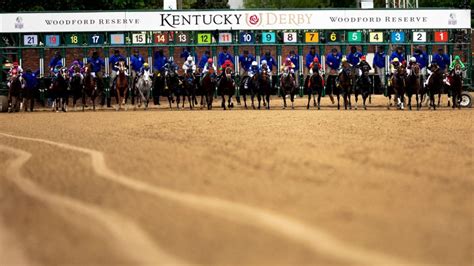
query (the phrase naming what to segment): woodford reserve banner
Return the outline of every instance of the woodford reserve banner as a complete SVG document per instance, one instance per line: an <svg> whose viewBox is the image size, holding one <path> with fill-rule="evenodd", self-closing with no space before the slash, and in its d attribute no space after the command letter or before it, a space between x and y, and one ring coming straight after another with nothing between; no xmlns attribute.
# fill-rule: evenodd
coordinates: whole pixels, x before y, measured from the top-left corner
<svg viewBox="0 0 474 266"><path fill-rule="evenodd" d="M240 10L188 11L132 11L110 12L76 12L54 13L2 13L0 21L1 32L76 32L121 31L184 31L207 30L275 30L289 29L293 30L302 29L363 29L441 29L470 28L471 11L467 9L460 10L456 9L402 9L342 10Z"/></svg>

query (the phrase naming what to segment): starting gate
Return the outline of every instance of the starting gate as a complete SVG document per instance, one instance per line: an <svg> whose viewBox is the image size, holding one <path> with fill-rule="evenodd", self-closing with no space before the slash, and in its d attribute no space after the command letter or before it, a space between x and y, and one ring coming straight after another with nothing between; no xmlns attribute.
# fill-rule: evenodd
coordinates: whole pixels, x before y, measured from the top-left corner
<svg viewBox="0 0 474 266"><path fill-rule="evenodd" d="M246 49L260 61L262 54L269 50L279 65L272 70L277 80L282 62L291 49L299 56L299 84L303 84L305 69L305 55L311 47L315 47L324 65L326 55L334 46L344 54L348 54L348 47L355 46L371 60L376 46L383 46L387 54L386 64L388 67L388 57L396 45L404 48L407 59L413 54L414 48L421 45L431 60L438 48L443 48L451 58L458 54L469 69L472 65L470 19L470 10L454 9L373 9L367 10L353 9L337 10L305 9L303 10L224 10L202 11L161 11L79 12L51 13L0 13L0 64L5 68L0 74L1 81L5 81L5 69L9 67L7 62L18 61L24 69L39 70L41 78L49 75L47 64L55 52L60 51L64 65L70 65L73 60L79 59L85 62L93 51L98 51L101 57L105 59L105 73L109 73L109 58L116 48L129 60L133 50L137 48L152 66L155 52L162 49L167 56L174 57L179 66L185 59L179 57L183 49L188 49L198 60L205 50L209 50L214 60L224 46L229 47L229 52L234 55L235 70L239 79L239 55ZM467 69L464 82L468 87L472 82L472 70Z"/></svg>

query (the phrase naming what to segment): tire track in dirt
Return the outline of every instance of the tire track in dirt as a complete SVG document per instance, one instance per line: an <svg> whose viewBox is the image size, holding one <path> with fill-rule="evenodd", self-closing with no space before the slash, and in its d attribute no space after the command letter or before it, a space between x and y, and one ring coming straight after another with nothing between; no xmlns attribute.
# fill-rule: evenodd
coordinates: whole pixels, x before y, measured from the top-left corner
<svg viewBox="0 0 474 266"><path fill-rule="evenodd" d="M26 178L22 177L21 170L22 166L32 157L31 153L15 148L0 145L0 150L14 154L17 156L7 167L5 172L8 179L27 195L40 200L57 208L62 208L76 212L96 221L109 230L113 237L111 242L115 243L117 248L128 255L132 259L140 264L144 264L160 262L166 265L188 265L180 260L171 256L160 250L156 246L146 233L135 224L127 219L109 211L62 196L53 194L45 190Z"/></svg>
<svg viewBox="0 0 474 266"><path fill-rule="evenodd" d="M264 230L269 230L288 239L301 244L312 250L316 253L322 253L343 261L365 265L414 265L419 263L405 261L401 259L373 251L360 248L336 239L324 231L318 228L311 227L296 220L273 212L246 205L212 197L196 195L153 186L113 172L106 164L104 154L99 151L75 146L68 144L42 139L18 136L13 135L0 132L1 136L51 145L65 149L71 150L88 154L91 158L92 166L99 176L137 191L147 193L154 196L180 203L185 206L191 207L223 218L231 221L258 227Z"/></svg>

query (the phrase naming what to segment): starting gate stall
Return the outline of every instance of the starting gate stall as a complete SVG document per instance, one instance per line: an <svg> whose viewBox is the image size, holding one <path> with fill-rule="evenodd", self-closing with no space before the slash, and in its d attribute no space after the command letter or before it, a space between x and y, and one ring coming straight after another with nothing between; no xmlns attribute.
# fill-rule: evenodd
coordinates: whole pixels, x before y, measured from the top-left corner
<svg viewBox="0 0 474 266"><path fill-rule="evenodd" d="M86 12L62 13L1 13L0 36L0 63L3 67L6 61L18 61L26 69L39 70L42 78L48 77L49 72L47 65L55 52L59 50L64 65L68 66L76 59L81 59L85 63L94 51L98 51L100 56L105 60L105 78L110 72L109 59L115 49L119 49L129 62L134 49L138 49L140 53L152 67L157 50L163 50L166 56L173 57L180 67L186 58L179 58L184 49L189 48L196 59L200 59L205 50L209 50L215 61L223 46L229 47L228 52L234 55L236 79L239 80L239 57L245 49L254 55L259 63L263 54L268 50L277 62L277 67L273 69L275 87L279 90L280 67L291 49L298 55L300 92L302 96L305 70L305 56L311 47L315 47L324 67L327 55L334 46L345 56L351 46L356 46L363 54L367 54L368 61L371 65L376 46L383 46L387 55L386 66L389 66L388 58L394 47L400 46L404 48L407 60L413 53L414 47L421 45L431 61L433 53L442 47L450 56L459 55L468 68L472 67L470 19L470 9L353 9L307 10L269 10L152 11ZM465 73L464 83L467 88L472 84L472 72L469 68ZM110 93L107 79L104 83L108 97ZM5 81L5 70L0 75L1 81Z"/></svg>

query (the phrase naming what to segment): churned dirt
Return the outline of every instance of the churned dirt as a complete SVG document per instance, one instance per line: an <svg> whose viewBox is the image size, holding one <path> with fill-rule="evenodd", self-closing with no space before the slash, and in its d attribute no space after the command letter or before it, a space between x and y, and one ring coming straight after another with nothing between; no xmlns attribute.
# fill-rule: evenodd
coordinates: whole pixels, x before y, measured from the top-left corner
<svg viewBox="0 0 474 266"><path fill-rule="evenodd" d="M436 111L411 111L387 110L385 98L376 96L368 110L337 111L324 97L322 110L306 110L304 100L298 98L296 110L281 110L281 98L274 98L271 111L242 110L241 105L231 111L213 110L158 110L117 112L112 111L53 113L47 112L0 114L0 254L3 265L138 265L142 264L165 265L417 265L472 265L474 245L473 111L442 108Z"/></svg>

